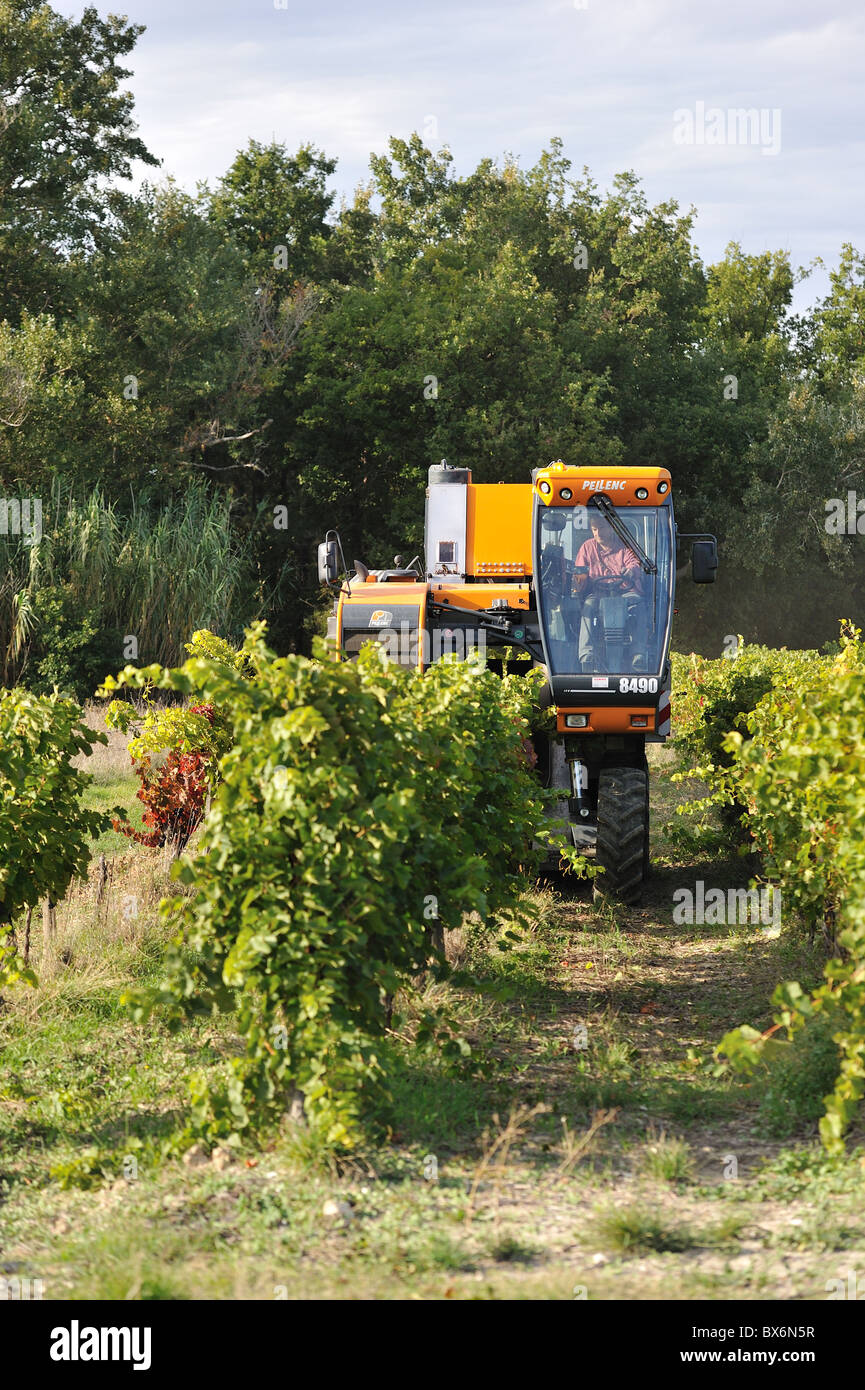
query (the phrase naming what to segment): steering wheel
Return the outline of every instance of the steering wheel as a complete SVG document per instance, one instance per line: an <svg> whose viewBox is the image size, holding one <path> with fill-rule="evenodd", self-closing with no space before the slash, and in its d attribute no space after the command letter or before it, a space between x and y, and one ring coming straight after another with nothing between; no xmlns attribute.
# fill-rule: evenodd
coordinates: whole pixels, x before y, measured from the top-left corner
<svg viewBox="0 0 865 1390"><path fill-rule="evenodd" d="M593 584L603 586L610 589L618 588L622 590L622 586L629 588L632 582L627 575L615 576L604 575L595 577L592 581Z"/></svg>

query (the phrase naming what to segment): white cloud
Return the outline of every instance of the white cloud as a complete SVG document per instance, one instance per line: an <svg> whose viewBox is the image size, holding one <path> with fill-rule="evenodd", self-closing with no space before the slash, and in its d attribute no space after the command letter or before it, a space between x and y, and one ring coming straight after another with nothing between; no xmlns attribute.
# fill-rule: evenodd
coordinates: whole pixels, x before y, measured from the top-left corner
<svg viewBox="0 0 865 1390"><path fill-rule="evenodd" d="M831 15L804 0L727 0L723 8L694 5L690 0L589 0L585 10L565 0L508 0L464 6L455 0L410 9L400 0L373 0L361 7L346 0L289 0L289 10L275 10L271 0L189 0L130 0L128 17L149 27L130 60L141 136L169 171L190 187L200 178L216 179L248 139L312 142L339 159L337 190L347 194L368 175L368 152L385 150L387 137L421 129L428 114L437 117L439 141L450 144L459 172L468 172L481 157L511 152L531 164L553 135L560 135L577 172L586 164L603 188L618 170L632 168L645 179L648 196L698 204L697 238L707 259L720 255L728 239L741 238L748 250L786 245L799 263L821 253L833 260L843 239L856 239L863 220L860 77L865 57L865 20L852 0L835 3ZM783 147L776 158L762 157L759 148L677 147L672 138L673 112L701 101L708 106L781 108Z"/></svg>

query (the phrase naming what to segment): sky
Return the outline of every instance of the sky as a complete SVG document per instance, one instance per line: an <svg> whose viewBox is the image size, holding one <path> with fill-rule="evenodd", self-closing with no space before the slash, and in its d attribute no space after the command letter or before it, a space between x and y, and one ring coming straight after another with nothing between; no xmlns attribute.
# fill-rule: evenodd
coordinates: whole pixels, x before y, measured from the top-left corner
<svg viewBox="0 0 865 1390"><path fill-rule="evenodd" d="M704 261L718 260L733 239L749 253L786 248L795 266L808 266L819 256L831 269L845 240L862 248L865 202L862 74L865 69L865 11L856 0L731 0L706 6L690 0L507 0L492 3L317 0L117 0L109 7L148 27L129 59L140 135L168 172L191 190L201 178L214 183L249 139L282 141L291 151L309 141L340 161L331 186L347 198L368 175L369 153L386 151L388 137L420 132L431 147L449 146L457 174L468 173L483 157L515 156L527 169L556 135L577 174L585 165L603 190L622 169L637 172L652 203L672 199L697 210L695 237ZM827 272L816 270L796 291L796 307L803 307L828 289Z"/></svg>

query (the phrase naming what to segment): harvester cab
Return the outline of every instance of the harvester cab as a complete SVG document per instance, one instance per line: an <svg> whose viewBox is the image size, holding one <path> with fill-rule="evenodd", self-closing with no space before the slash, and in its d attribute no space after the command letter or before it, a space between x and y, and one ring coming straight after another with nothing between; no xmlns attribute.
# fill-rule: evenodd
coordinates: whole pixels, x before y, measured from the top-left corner
<svg viewBox="0 0 865 1390"><path fill-rule="evenodd" d="M584 471L557 464L535 472L533 522L535 554L535 591L540 633L553 701L561 714L589 713L593 726L650 727L647 723L630 724L630 716L656 712L659 700L648 701L646 710L636 708L635 695L660 696L667 668L674 596L674 533L669 474L664 469L630 470L632 476L586 477ZM627 710L628 718L603 719L601 710Z"/></svg>
<svg viewBox="0 0 865 1390"><path fill-rule="evenodd" d="M429 470L424 556L376 572L357 560L349 576L336 531L319 548L319 579L340 587L328 631L343 659L355 656L366 641L381 642L391 658L421 670L450 653L463 657L478 648L494 669L505 648L522 655L524 670L543 665L547 678L542 697L550 709L546 728L533 734L539 777L558 793L550 812L559 833L579 849L594 853L606 872L595 882L599 890L635 902L649 865L649 789L646 743L664 741L670 732L670 647L678 544L689 540L694 582L712 582L718 564L714 536L678 534L673 515L671 477L666 469L641 467L569 467L559 461L533 472L531 484L473 484L471 472L443 462Z"/></svg>

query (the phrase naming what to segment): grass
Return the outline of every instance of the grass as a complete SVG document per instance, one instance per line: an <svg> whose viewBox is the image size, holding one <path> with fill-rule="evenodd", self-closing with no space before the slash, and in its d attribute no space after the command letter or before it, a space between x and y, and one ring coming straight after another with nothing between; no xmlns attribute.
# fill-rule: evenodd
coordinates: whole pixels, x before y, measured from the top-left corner
<svg viewBox="0 0 865 1390"><path fill-rule="evenodd" d="M127 748L128 738L117 730L107 728L104 720L105 704L90 701L84 708L85 723L92 729L106 735L108 743L96 743L90 756L80 755L72 764L84 771L91 780L83 799L85 807L110 815L120 807L135 828L140 828L145 810L136 795L140 784L133 771ZM124 852L129 846L129 839L109 827L93 842L92 851L95 856L102 854L113 857Z"/></svg>
<svg viewBox="0 0 865 1390"><path fill-rule="evenodd" d="M655 1212L635 1207L621 1210L611 1210L600 1217L597 1223L597 1231L602 1241L614 1251L626 1253L639 1252L682 1252L698 1244L698 1237L691 1231L679 1225L674 1225Z"/></svg>
<svg viewBox="0 0 865 1390"><path fill-rule="evenodd" d="M641 1170L650 1177L666 1183L679 1183L688 1181L693 1176L694 1160L689 1144L678 1137L668 1138L662 1130L656 1137L653 1133L644 1148L641 1157Z"/></svg>
<svg viewBox="0 0 865 1390"><path fill-rule="evenodd" d="M523 1264L530 1263L540 1254L540 1250L511 1233L505 1233L494 1237L489 1243L488 1250L491 1258L498 1262L503 1262Z"/></svg>
<svg viewBox="0 0 865 1390"><path fill-rule="evenodd" d="M112 816L120 808L134 828L141 829L145 809L136 794L140 784L133 775L126 775L95 783L87 789L83 798L84 806ZM93 841L92 850L95 855L114 856L121 853L129 844L129 838L109 827Z"/></svg>
<svg viewBox="0 0 865 1390"><path fill-rule="evenodd" d="M39 569L33 570L30 549L18 540L0 536L0 591L6 601L0 604L0 650L7 652L12 644L12 594L19 595L19 611L31 612L36 593L44 586L66 586L75 610L95 614L100 631L135 636L142 661L172 665L184 659L183 644L192 634L192 625L230 635L240 633L250 614L256 611L254 547L251 542L242 547L230 524L231 500L212 494L205 483L193 479L178 497L140 498L131 512L116 507L98 487L78 499L56 479L46 507L53 520L39 547ZM31 625L19 623L17 632L26 640L18 664L24 659ZM125 664L123 646L118 639L117 668ZM14 684L14 669L6 671L4 684Z"/></svg>
<svg viewBox="0 0 865 1390"><path fill-rule="evenodd" d="M476 1267L475 1260L468 1252L464 1243L455 1239L445 1232L437 1231L430 1236L428 1248L428 1268L452 1272L473 1272Z"/></svg>
<svg viewBox="0 0 865 1390"><path fill-rule="evenodd" d="M687 857L665 833L683 789L669 784L669 762L654 762L655 868L642 908L593 907L588 889L538 889L536 925L513 951L501 951L475 922L447 942L453 964L478 970L489 988L482 993L452 984L430 984L422 1003L446 1006L454 1025L471 1043L471 1058L454 1062L411 1042L416 1006L398 999L399 1023L380 1049L393 1094L353 1153L337 1153L322 1135L295 1126L214 1159L201 1150L189 1164L162 1152L187 1119L186 1078L191 1070L216 1071L239 1045L230 1018L202 1019L170 1034L158 1020L135 1026L119 1001L130 983L157 982L168 931L158 918L158 901L171 888L168 857L117 837L103 847L110 871L101 893L96 870L59 907L56 946L33 942L39 989L9 991L0 1019L0 1197L3 1214L3 1258L44 1283L46 1298L188 1299L375 1298L563 1298L585 1287L589 1299L821 1298L840 1267L865 1269L865 1175L855 1133L847 1159L829 1159L815 1143L815 1101L826 1071L825 1041L813 1035L784 1071L746 1081L714 1075L711 1052L724 1031L742 1021L765 1027L774 984L819 973L819 954L791 932L776 938L672 923L673 888L707 874L703 861ZM114 797L124 785L120 755L108 750L89 796ZM740 859L712 859L712 882L740 881ZM775 1113L787 1123L783 1139L770 1133Z"/></svg>
<svg viewBox="0 0 865 1390"><path fill-rule="evenodd" d="M780 1138L789 1137L806 1125L816 1123L823 1112L823 1100L832 1091L838 1071L840 1056L838 1047L832 1038L839 1024L830 1016L821 1015L810 1020L787 1048L761 1075L762 1091L760 1109L769 1133Z"/></svg>

